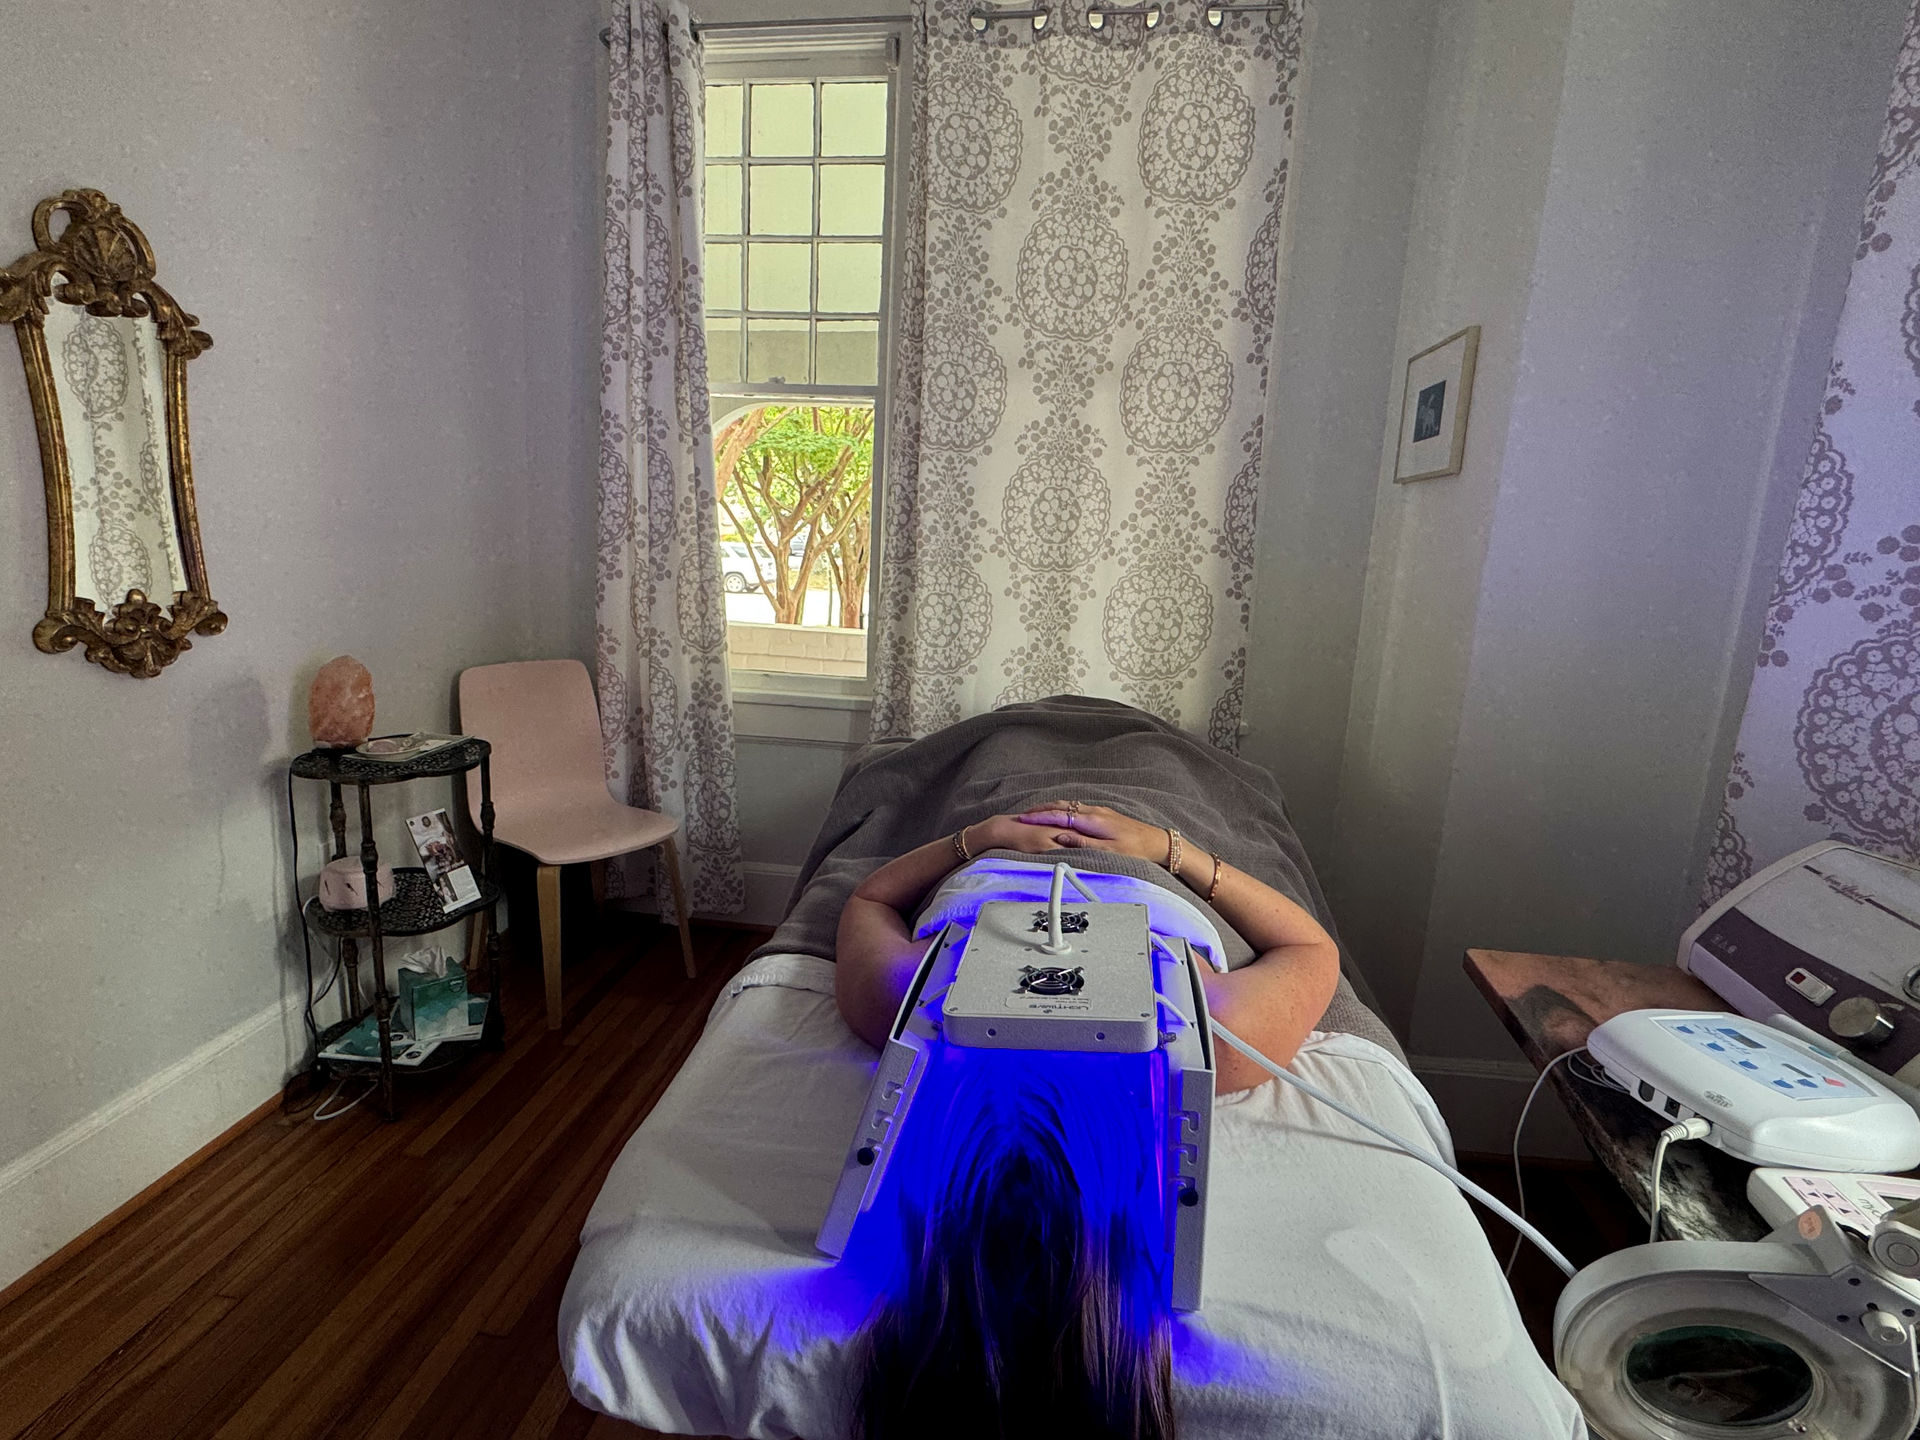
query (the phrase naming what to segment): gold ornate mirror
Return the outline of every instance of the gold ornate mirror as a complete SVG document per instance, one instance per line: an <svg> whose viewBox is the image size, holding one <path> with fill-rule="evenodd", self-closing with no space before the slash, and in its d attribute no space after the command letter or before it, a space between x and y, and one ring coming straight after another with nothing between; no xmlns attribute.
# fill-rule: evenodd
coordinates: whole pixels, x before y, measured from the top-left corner
<svg viewBox="0 0 1920 1440"><path fill-rule="evenodd" d="M155 280L155 258L144 233L98 190L78 189L42 200L32 212L33 251L0 272L0 323L12 322L20 345L42 458L48 514L48 607L32 632L35 645L49 654L84 646L87 658L117 673L151 679L192 645L188 634L217 635L228 622L210 595L199 531L188 443L186 365L213 342Z"/></svg>

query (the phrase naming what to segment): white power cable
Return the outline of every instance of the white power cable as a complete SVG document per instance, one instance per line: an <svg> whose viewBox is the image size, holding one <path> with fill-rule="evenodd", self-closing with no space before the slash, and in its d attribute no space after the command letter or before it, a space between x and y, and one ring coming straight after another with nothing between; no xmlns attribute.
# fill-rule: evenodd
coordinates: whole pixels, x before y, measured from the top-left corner
<svg viewBox="0 0 1920 1440"><path fill-rule="evenodd" d="M1517 1121L1512 1142L1512 1158L1518 1204L1518 1212L1523 1219L1526 1213L1526 1199L1520 1157L1520 1146L1522 1131L1537 1097L1554 1067L1564 1062L1571 1062L1574 1056L1587 1053L1584 1046L1575 1050L1567 1051L1549 1061L1536 1078ZM1517 1234L1503 1273L1510 1278L1519 1253L1523 1237Z"/></svg>
<svg viewBox="0 0 1920 1440"><path fill-rule="evenodd" d="M326 1109L352 1080L360 1077L343 1077L326 1096L309 1116L310 1121L323 1122L338 1119L356 1107L377 1089L377 1082L369 1077L365 1088L351 1102L330 1111Z"/></svg>
<svg viewBox="0 0 1920 1440"><path fill-rule="evenodd" d="M1668 1127L1662 1131L1656 1143L1650 1188L1650 1201L1649 1244L1657 1243L1660 1239L1661 1199L1662 1180L1666 1155L1669 1145L1675 1141L1707 1139L1711 1132L1711 1124L1702 1117L1697 1116Z"/></svg>
<svg viewBox="0 0 1920 1440"><path fill-rule="evenodd" d="M1069 953L1070 948L1063 939L1061 909L1064 883L1069 867L1063 863L1057 863L1052 870L1048 907L1048 942L1044 949L1050 955L1057 957Z"/></svg>
<svg viewBox="0 0 1920 1440"><path fill-rule="evenodd" d="M1570 1279L1577 1270L1545 1236L1497 1198L1440 1159L1381 1126L1278 1065L1213 1019L1211 1027L1221 1039L1285 1083L1301 1091L1445 1176L1458 1188L1479 1201L1508 1223L1533 1244Z"/></svg>

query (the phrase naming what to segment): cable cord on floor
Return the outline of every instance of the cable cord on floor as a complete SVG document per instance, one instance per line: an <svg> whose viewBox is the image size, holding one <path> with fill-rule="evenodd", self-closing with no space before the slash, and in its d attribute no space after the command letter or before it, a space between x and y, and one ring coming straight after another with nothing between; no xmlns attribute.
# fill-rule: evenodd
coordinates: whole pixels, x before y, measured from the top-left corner
<svg viewBox="0 0 1920 1440"><path fill-rule="evenodd" d="M356 1107L378 1088L378 1082L371 1077L367 1078L363 1089L352 1101L331 1111L327 1109L347 1085L360 1077L343 1077L328 1093L315 1108L309 1118L313 1122L324 1122L340 1118Z"/></svg>
<svg viewBox="0 0 1920 1440"><path fill-rule="evenodd" d="M1570 1279L1577 1270L1543 1234L1493 1195L1441 1159L1364 1116L1274 1062L1225 1027L1216 1019L1211 1020L1212 1029L1220 1038L1280 1080L1297 1089L1438 1172L1512 1226Z"/></svg>
<svg viewBox="0 0 1920 1440"><path fill-rule="evenodd" d="M1649 1245L1660 1241L1660 1225L1662 1210L1661 1192L1666 1155L1669 1145L1677 1141L1706 1139L1711 1135L1712 1127L1704 1118L1696 1116L1664 1129L1657 1140L1652 1165L1649 1206Z"/></svg>

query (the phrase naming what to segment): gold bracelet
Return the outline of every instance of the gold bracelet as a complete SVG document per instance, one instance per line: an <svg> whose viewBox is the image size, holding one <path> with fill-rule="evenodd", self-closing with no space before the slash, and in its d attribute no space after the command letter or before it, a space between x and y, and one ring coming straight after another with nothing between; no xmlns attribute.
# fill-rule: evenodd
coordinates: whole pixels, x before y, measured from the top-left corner
<svg viewBox="0 0 1920 1440"><path fill-rule="evenodd" d="M1220 882L1223 862L1217 853L1211 853L1211 858L1213 862L1213 871L1210 884L1204 898L1206 902L1211 903L1215 896Z"/></svg>
<svg viewBox="0 0 1920 1440"><path fill-rule="evenodd" d="M1169 846L1166 867L1170 874L1178 878L1183 848L1181 836L1177 829L1168 826Z"/></svg>
<svg viewBox="0 0 1920 1440"><path fill-rule="evenodd" d="M966 845L965 834L969 826L964 826L953 834L951 841L959 862L964 863L970 862L973 857Z"/></svg>

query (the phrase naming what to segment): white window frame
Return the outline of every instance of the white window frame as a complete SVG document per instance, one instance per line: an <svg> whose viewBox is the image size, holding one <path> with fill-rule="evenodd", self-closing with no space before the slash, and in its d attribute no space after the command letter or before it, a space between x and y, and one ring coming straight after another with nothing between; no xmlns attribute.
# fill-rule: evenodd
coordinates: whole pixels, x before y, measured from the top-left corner
<svg viewBox="0 0 1920 1440"><path fill-rule="evenodd" d="M911 140L912 105L909 91L913 37L909 24L883 22L826 27L795 27L772 22L763 27L705 31L701 37L706 82L885 78L890 82L877 383L871 386L774 384L745 381L709 391L715 428L746 409L776 403L870 404L874 412L874 438L870 560L867 584L867 674L856 678L757 670L730 666L735 696L776 695L792 700L812 696L836 708L871 696L878 633L873 623L886 559L883 528L887 440L892 407L892 354L899 313L896 280L902 270L904 158Z"/></svg>

